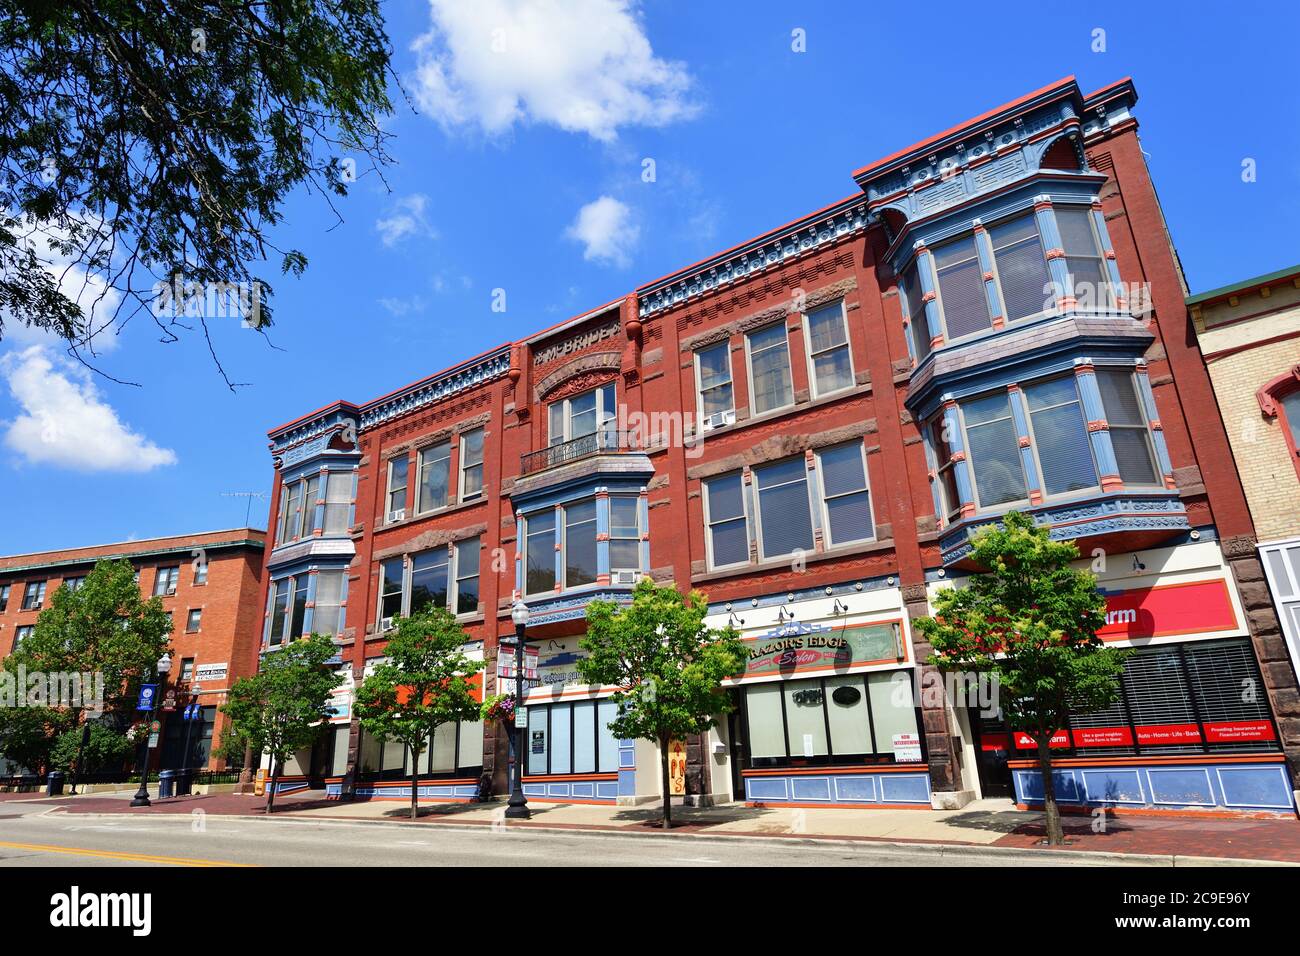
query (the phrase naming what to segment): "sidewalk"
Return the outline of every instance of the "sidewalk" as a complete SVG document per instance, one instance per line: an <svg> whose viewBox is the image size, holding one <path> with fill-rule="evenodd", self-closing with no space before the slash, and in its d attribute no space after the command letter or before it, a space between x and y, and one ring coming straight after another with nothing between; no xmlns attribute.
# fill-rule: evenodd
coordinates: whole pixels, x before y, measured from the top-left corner
<svg viewBox="0 0 1300 956"><path fill-rule="evenodd" d="M1037 849L1044 832L1041 812L1016 810L1007 800L983 800L956 811L754 808L736 804L708 808L674 807L673 835L754 836L801 839L817 838ZM1104 832L1093 832L1093 818L1067 816L1064 822L1070 849L1080 851L1210 857L1300 863L1300 821L1114 816L1106 818ZM503 821L504 803L476 804L421 803L419 820L410 822L408 803L389 801L347 803L327 800L316 792L283 796L276 801L275 817L286 819L384 822L400 825L470 825L654 833L660 832L661 811L657 804L637 807L533 803L531 821ZM262 815L265 798L230 793L156 800L150 808L130 809L130 792L54 799L31 794L16 795L28 803L46 805L59 814L189 814L195 811L221 815Z"/></svg>

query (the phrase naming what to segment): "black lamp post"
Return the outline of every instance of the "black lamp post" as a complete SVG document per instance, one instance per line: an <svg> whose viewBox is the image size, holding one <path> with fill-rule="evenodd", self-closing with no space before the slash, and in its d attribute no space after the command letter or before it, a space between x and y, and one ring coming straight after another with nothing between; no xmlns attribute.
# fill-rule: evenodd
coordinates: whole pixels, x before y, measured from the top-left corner
<svg viewBox="0 0 1300 956"><path fill-rule="evenodd" d="M148 792L149 737L152 731L153 716L157 711L157 699L162 690L161 686L170 670L171 662L170 656L165 653L156 664L156 671L158 679L150 710L147 714L148 732L142 734L137 753L137 770L140 776L140 785L130 805L132 807L146 807L151 805Z"/></svg>
<svg viewBox="0 0 1300 956"><path fill-rule="evenodd" d="M516 600L512 608L511 616L515 626L515 663L516 685L512 734L515 745L515 757L512 776L512 790L504 816L509 819L528 819L531 815L522 787L522 778L524 755L523 749L524 739L518 726L519 715L523 713L524 699L524 660L525 632L529 617L529 608L520 600Z"/></svg>

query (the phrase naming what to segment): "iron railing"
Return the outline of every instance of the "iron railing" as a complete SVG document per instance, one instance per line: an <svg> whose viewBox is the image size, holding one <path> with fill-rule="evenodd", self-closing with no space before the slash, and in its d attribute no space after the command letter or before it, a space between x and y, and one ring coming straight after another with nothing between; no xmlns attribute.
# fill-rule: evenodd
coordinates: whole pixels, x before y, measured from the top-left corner
<svg viewBox="0 0 1300 956"><path fill-rule="evenodd" d="M602 453L631 451L637 448L634 433L604 428L593 433L521 455L521 475L528 475Z"/></svg>

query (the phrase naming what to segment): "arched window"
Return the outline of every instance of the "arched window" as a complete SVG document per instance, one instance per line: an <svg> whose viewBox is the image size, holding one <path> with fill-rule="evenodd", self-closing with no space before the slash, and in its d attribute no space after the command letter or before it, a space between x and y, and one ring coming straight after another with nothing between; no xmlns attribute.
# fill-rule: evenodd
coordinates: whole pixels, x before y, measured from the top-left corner
<svg viewBox="0 0 1300 956"><path fill-rule="evenodd" d="M1265 417L1279 419L1292 461L1300 478L1300 363L1286 372L1272 379L1257 391L1257 399Z"/></svg>

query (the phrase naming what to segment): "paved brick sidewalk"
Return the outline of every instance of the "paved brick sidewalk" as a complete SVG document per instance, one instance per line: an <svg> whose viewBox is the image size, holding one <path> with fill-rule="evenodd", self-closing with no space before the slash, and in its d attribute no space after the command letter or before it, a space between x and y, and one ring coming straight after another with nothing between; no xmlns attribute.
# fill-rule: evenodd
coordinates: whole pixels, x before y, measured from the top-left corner
<svg viewBox="0 0 1300 956"><path fill-rule="evenodd" d="M983 801L958 811L752 808L735 805L707 808L675 808L673 833L687 835L777 837L799 839L819 837L860 841L1038 848L1044 832L1041 813L1015 810L1003 801ZM1107 817L1104 832L1094 832L1092 817L1065 818L1069 849L1081 851L1249 859L1300 863L1300 821L1119 816ZM407 803L395 801L346 803L326 800L317 792L281 796L276 802L276 814L295 819L383 822L411 825L484 825L501 822L502 804L422 804L420 819L409 821ZM156 800L150 808L131 809L128 794L31 800L66 814L188 814L196 810L219 815L261 814L266 798L248 795L216 794ZM559 829L650 832L659 830L660 811L657 805L634 807L537 804L531 822L512 822L508 825Z"/></svg>

